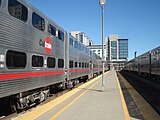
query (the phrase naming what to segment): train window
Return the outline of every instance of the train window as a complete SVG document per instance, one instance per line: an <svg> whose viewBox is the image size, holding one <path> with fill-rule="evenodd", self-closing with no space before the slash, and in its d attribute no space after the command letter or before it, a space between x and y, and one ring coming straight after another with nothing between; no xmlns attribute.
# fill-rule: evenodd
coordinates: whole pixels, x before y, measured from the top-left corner
<svg viewBox="0 0 160 120"><path fill-rule="evenodd" d="M0 1L0 7L1 5L1 0Z"/></svg>
<svg viewBox="0 0 160 120"><path fill-rule="evenodd" d="M56 62L55 58L49 57L47 59L47 67L50 68L55 68Z"/></svg>
<svg viewBox="0 0 160 120"><path fill-rule="evenodd" d="M81 52L82 49L82 46L79 42L78 48Z"/></svg>
<svg viewBox="0 0 160 120"><path fill-rule="evenodd" d="M77 50L78 48L78 43L79 42L75 41L75 46L74 46Z"/></svg>
<svg viewBox="0 0 160 120"><path fill-rule="evenodd" d="M32 17L32 25L36 28L42 31L44 31L45 27L45 20L37 14L33 12Z"/></svg>
<svg viewBox="0 0 160 120"><path fill-rule="evenodd" d="M76 61L75 63L75 67L77 68L78 67L78 63Z"/></svg>
<svg viewBox="0 0 160 120"><path fill-rule="evenodd" d="M82 68L84 68L84 62L82 62Z"/></svg>
<svg viewBox="0 0 160 120"><path fill-rule="evenodd" d="M28 17L28 12L27 7L26 7L16 0L9 0L8 7L8 11L10 15L25 22L27 21Z"/></svg>
<svg viewBox="0 0 160 120"><path fill-rule="evenodd" d="M82 53L83 51L84 53L84 49L85 49L83 45L81 48Z"/></svg>
<svg viewBox="0 0 160 120"><path fill-rule="evenodd" d="M88 54L89 54L89 49L87 48L85 48L85 53Z"/></svg>
<svg viewBox="0 0 160 120"><path fill-rule="evenodd" d="M87 63L87 68L89 68L89 63Z"/></svg>
<svg viewBox="0 0 160 120"><path fill-rule="evenodd" d="M72 47L73 45L73 39L71 38L69 38L69 43Z"/></svg>
<svg viewBox="0 0 160 120"><path fill-rule="evenodd" d="M73 61L69 61L69 68L73 68Z"/></svg>
<svg viewBox="0 0 160 120"><path fill-rule="evenodd" d="M93 68L96 68L95 65L96 64L93 64Z"/></svg>
<svg viewBox="0 0 160 120"><path fill-rule="evenodd" d="M27 61L27 57L26 53L22 52L13 51L9 50L8 52L7 50L6 59L6 64L8 69L24 69L26 66Z"/></svg>
<svg viewBox="0 0 160 120"><path fill-rule="evenodd" d="M79 66L81 69L81 62L79 62Z"/></svg>
<svg viewBox="0 0 160 120"><path fill-rule="evenodd" d="M48 32L53 35L56 36L56 28L50 24L48 26Z"/></svg>
<svg viewBox="0 0 160 120"><path fill-rule="evenodd" d="M32 58L32 66L35 67L43 67L43 61L44 61L42 56L33 55Z"/></svg>
<svg viewBox="0 0 160 120"><path fill-rule="evenodd" d="M62 31L58 30L58 38L63 41L64 41L64 33Z"/></svg>
<svg viewBox="0 0 160 120"><path fill-rule="evenodd" d="M91 57L93 52L91 51L90 51L90 55Z"/></svg>
<svg viewBox="0 0 160 120"><path fill-rule="evenodd" d="M58 68L63 68L64 66L64 60L62 59L58 59Z"/></svg>
<svg viewBox="0 0 160 120"><path fill-rule="evenodd" d="M85 68L87 68L87 63L85 63Z"/></svg>

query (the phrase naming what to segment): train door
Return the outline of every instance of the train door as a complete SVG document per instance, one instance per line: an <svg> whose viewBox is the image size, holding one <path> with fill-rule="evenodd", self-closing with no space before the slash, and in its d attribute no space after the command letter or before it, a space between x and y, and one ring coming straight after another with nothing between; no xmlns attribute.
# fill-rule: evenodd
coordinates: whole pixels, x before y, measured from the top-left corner
<svg viewBox="0 0 160 120"><path fill-rule="evenodd" d="M142 74L141 73L140 69L141 67L140 63L138 63L138 75Z"/></svg>
<svg viewBox="0 0 160 120"><path fill-rule="evenodd" d="M151 58L152 60L151 55L151 53L149 53L149 79L151 76L151 72L152 62Z"/></svg>
<svg viewBox="0 0 160 120"><path fill-rule="evenodd" d="M65 42L64 40L65 44L65 79L68 80L69 78L69 36L67 32L65 32Z"/></svg>
<svg viewBox="0 0 160 120"><path fill-rule="evenodd" d="M94 62L90 61L90 65L91 77L93 77L93 63Z"/></svg>

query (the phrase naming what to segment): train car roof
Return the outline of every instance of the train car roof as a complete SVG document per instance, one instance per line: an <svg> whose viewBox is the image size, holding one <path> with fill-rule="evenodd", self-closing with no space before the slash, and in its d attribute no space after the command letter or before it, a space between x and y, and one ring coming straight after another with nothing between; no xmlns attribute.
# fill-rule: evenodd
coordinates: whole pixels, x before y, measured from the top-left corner
<svg viewBox="0 0 160 120"><path fill-rule="evenodd" d="M24 5L28 7L33 11L31 12L35 12L42 17L52 24L57 25L55 26L62 30L65 31L62 27L57 24L50 18L41 11L32 5L32 4L25 0L18 0L19 2L24 4Z"/></svg>
<svg viewBox="0 0 160 120"><path fill-rule="evenodd" d="M158 51L160 52L160 46L159 46L155 48L151 50L150 50L139 56L138 57L146 56L147 55L151 53L152 54L156 54L157 50Z"/></svg>
<svg viewBox="0 0 160 120"><path fill-rule="evenodd" d="M160 55L160 46L159 46L155 48L146 52L141 55L140 55L137 57L133 59L132 59L129 61L127 63L135 61L135 60L140 58L149 54L149 53L156 54L157 50Z"/></svg>

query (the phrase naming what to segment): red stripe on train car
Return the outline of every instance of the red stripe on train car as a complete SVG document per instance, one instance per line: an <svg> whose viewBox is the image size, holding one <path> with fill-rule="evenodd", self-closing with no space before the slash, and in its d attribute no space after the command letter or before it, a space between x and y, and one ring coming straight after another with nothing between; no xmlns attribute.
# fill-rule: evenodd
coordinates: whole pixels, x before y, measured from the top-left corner
<svg viewBox="0 0 160 120"><path fill-rule="evenodd" d="M26 72L20 73L6 74L8 73L4 74L0 74L0 80L4 80L15 79L23 78L34 77L42 76L51 75L57 75L64 74L64 73L63 69L62 71L56 71L42 72Z"/></svg>
<svg viewBox="0 0 160 120"><path fill-rule="evenodd" d="M73 70L69 70L69 72L74 73L75 72L79 72L77 73L82 72L86 72L91 70L89 69L75 69Z"/></svg>
<svg viewBox="0 0 160 120"><path fill-rule="evenodd" d="M92 70L102 70L102 68L92 68Z"/></svg>

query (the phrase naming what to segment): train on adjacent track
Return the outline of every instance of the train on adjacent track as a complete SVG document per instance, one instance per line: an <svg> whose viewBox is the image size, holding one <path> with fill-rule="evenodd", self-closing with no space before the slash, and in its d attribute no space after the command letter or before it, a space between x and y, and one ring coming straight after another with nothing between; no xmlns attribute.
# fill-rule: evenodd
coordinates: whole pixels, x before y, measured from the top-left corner
<svg viewBox="0 0 160 120"><path fill-rule="evenodd" d="M0 0L0 105L4 104L7 100L12 111L22 110L40 102L45 100L48 95L56 89L60 88L64 89L71 88L76 84L82 80L86 80L92 78L96 74L102 73L102 62L99 56L86 47L76 39L69 33L59 26L54 22L43 14L38 10L24 0ZM106 63L106 69L108 68Z"/></svg>
<svg viewBox="0 0 160 120"><path fill-rule="evenodd" d="M133 59L126 63L124 68L123 70L131 72L134 72L141 76L146 77L151 79L152 77L152 80L160 80L160 46L143 54Z"/></svg>

